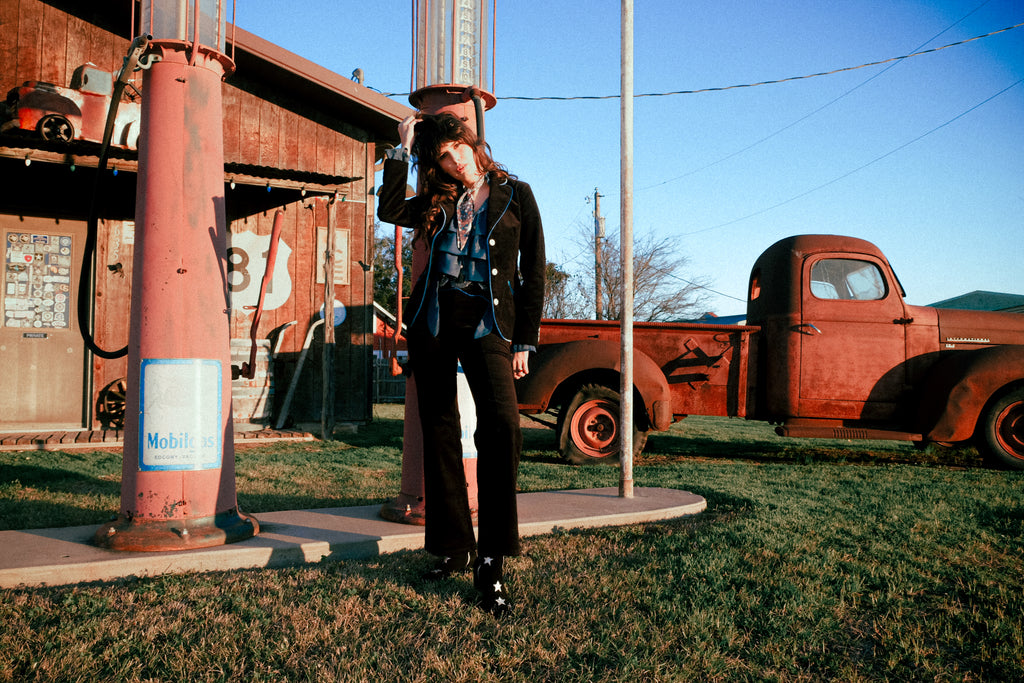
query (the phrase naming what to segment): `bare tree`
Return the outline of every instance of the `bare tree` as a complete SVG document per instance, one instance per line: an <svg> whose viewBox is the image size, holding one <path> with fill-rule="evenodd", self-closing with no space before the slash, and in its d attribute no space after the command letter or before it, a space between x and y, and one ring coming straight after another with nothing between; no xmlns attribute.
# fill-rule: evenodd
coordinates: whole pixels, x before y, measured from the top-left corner
<svg viewBox="0 0 1024 683"><path fill-rule="evenodd" d="M681 252L679 241L669 237L657 238L650 234L641 234L634 237L634 318L641 321L677 321L697 318L703 314L709 298L707 294L708 277L689 275L689 258ZM602 319L618 320L621 314L622 264L617 232L611 232L602 241ZM595 306L593 290L594 267L592 263L583 269L585 273L576 281L581 293L585 292L591 302L589 310L593 311ZM576 243L593 247L594 237L591 226L581 226Z"/></svg>
<svg viewBox="0 0 1024 683"><path fill-rule="evenodd" d="M588 314L587 304L579 297L578 288L574 287L576 276L560 268L556 264L548 262L546 266L546 280L543 318L574 319L585 318Z"/></svg>

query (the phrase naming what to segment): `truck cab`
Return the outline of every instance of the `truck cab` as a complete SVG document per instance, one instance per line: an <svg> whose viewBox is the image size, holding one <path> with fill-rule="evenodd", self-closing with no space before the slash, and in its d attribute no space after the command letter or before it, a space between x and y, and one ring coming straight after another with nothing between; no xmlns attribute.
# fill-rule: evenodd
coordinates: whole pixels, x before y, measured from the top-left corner
<svg viewBox="0 0 1024 683"><path fill-rule="evenodd" d="M859 239L826 235L800 235L779 241L764 252L752 268L748 300L748 323L761 327L758 405L756 417L764 419L822 418L866 422L891 422L905 409L911 378L907 378L908 337L913 348L909 355L936 349L921 348L913 340L936 336L934 311L911 311L904 302L902 288L881 252L874 245Z"/></svg>
<svg viewBox="0 0 1024 683"><path fill-rule="evenodd" d="M903 439L918 442L963 442L976 436L987 406L1001 394L1019 392L1024 373L1024 318L1016 314L946 310L906 304L901 284L879 248L865 240L833 235L800 235L781 240L767 249L752 267L748 303L748 324L760 326L755 418L780 422L779 433L788 436ZM1004 428L1003 446L1020 453L1020 426Z"/></svg>

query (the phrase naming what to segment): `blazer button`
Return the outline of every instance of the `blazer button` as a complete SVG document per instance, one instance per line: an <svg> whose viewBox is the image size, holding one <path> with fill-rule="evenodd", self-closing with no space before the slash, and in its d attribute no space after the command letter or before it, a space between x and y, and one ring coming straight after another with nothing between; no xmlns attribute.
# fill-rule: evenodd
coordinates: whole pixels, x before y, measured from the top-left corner
<svg viewBox="0 0 1024 683"><path fill-rule="evenodd" d="M489 242L490 246L495 246L496 243L494 239L491 239Z"/></svg>
<svg viewBox="0 0 1024 683"><path fill-rule="evenodd" d="M493 301L493 303L495 306L499 305L499 299L495 298Z"/></svg>
<svg viewBox="0 0 1024 683"><path fill-rule="evenodd" d="M492 275L497 276L498 274L498 269L494 268L496 269L492 269Z"/></svg>

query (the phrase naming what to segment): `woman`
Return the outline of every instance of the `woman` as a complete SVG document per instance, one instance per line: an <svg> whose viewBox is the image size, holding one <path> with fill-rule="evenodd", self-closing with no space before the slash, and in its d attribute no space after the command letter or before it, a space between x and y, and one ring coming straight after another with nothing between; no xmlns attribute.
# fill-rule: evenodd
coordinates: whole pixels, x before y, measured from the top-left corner
<svg viewBox="0 0 1024 683"><path fill-rule="evenodd" d="M443 578L472 567L475 587L482 593L482 608L498 617L510 608L503 575L504 557L520 554L516 500L516 480L522 441L514 380L528 373L528 353L536 347L543 303L545 259L541 217L531 189L493 161L486 147L468 126L451 114L416 115L399 124L401 147L387 152L377 214L382 221L414 228L416 240L425 240L429 253L428 264L415 285L405 314L410 368L415 379L423 435L426 520L425 549L440 558L428 578ZM456 376L459 361L475 401L477 462L479 542L474 537L461 449L461 429L457 405ZM414 198L405 199L410 151L416 160L420 190Z"/></svg>

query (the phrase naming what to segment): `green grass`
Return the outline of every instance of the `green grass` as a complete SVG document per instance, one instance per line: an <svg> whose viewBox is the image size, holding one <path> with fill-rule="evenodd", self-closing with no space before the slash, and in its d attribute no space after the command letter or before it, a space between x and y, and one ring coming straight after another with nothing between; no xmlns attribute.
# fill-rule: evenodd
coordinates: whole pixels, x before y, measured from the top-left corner
<svg viewBox="0 0 1024 683"><path fill-rule="evenodd" d="M307 681L549 681L881 680L1006 681L1024 678L1024 474L984 470L973 451L918 451L906 444L780 439L763 424L690 418L663 435L652 435L634 470L636 485L684 488L707 498L708 510L692 518L617 528L566 531L524 540L524 554L508 562L515 612L498 623L473 607L469 577L431 585L419 579L431 560L424 552L402 552L363 561L334 562L279 570L257 570L129 580L105 584L0 591L0 681ZM239 503L248 511L377 503L398 492L401 439L400 409L387 405L364 432L335 443L281 444L238 451ZM119 453L0 453L0 515L6 528L102 523L118 508ZM520 480L522 490L616 486L616 468L567 466L556 460L549 431L527 430Z"/></svg>

